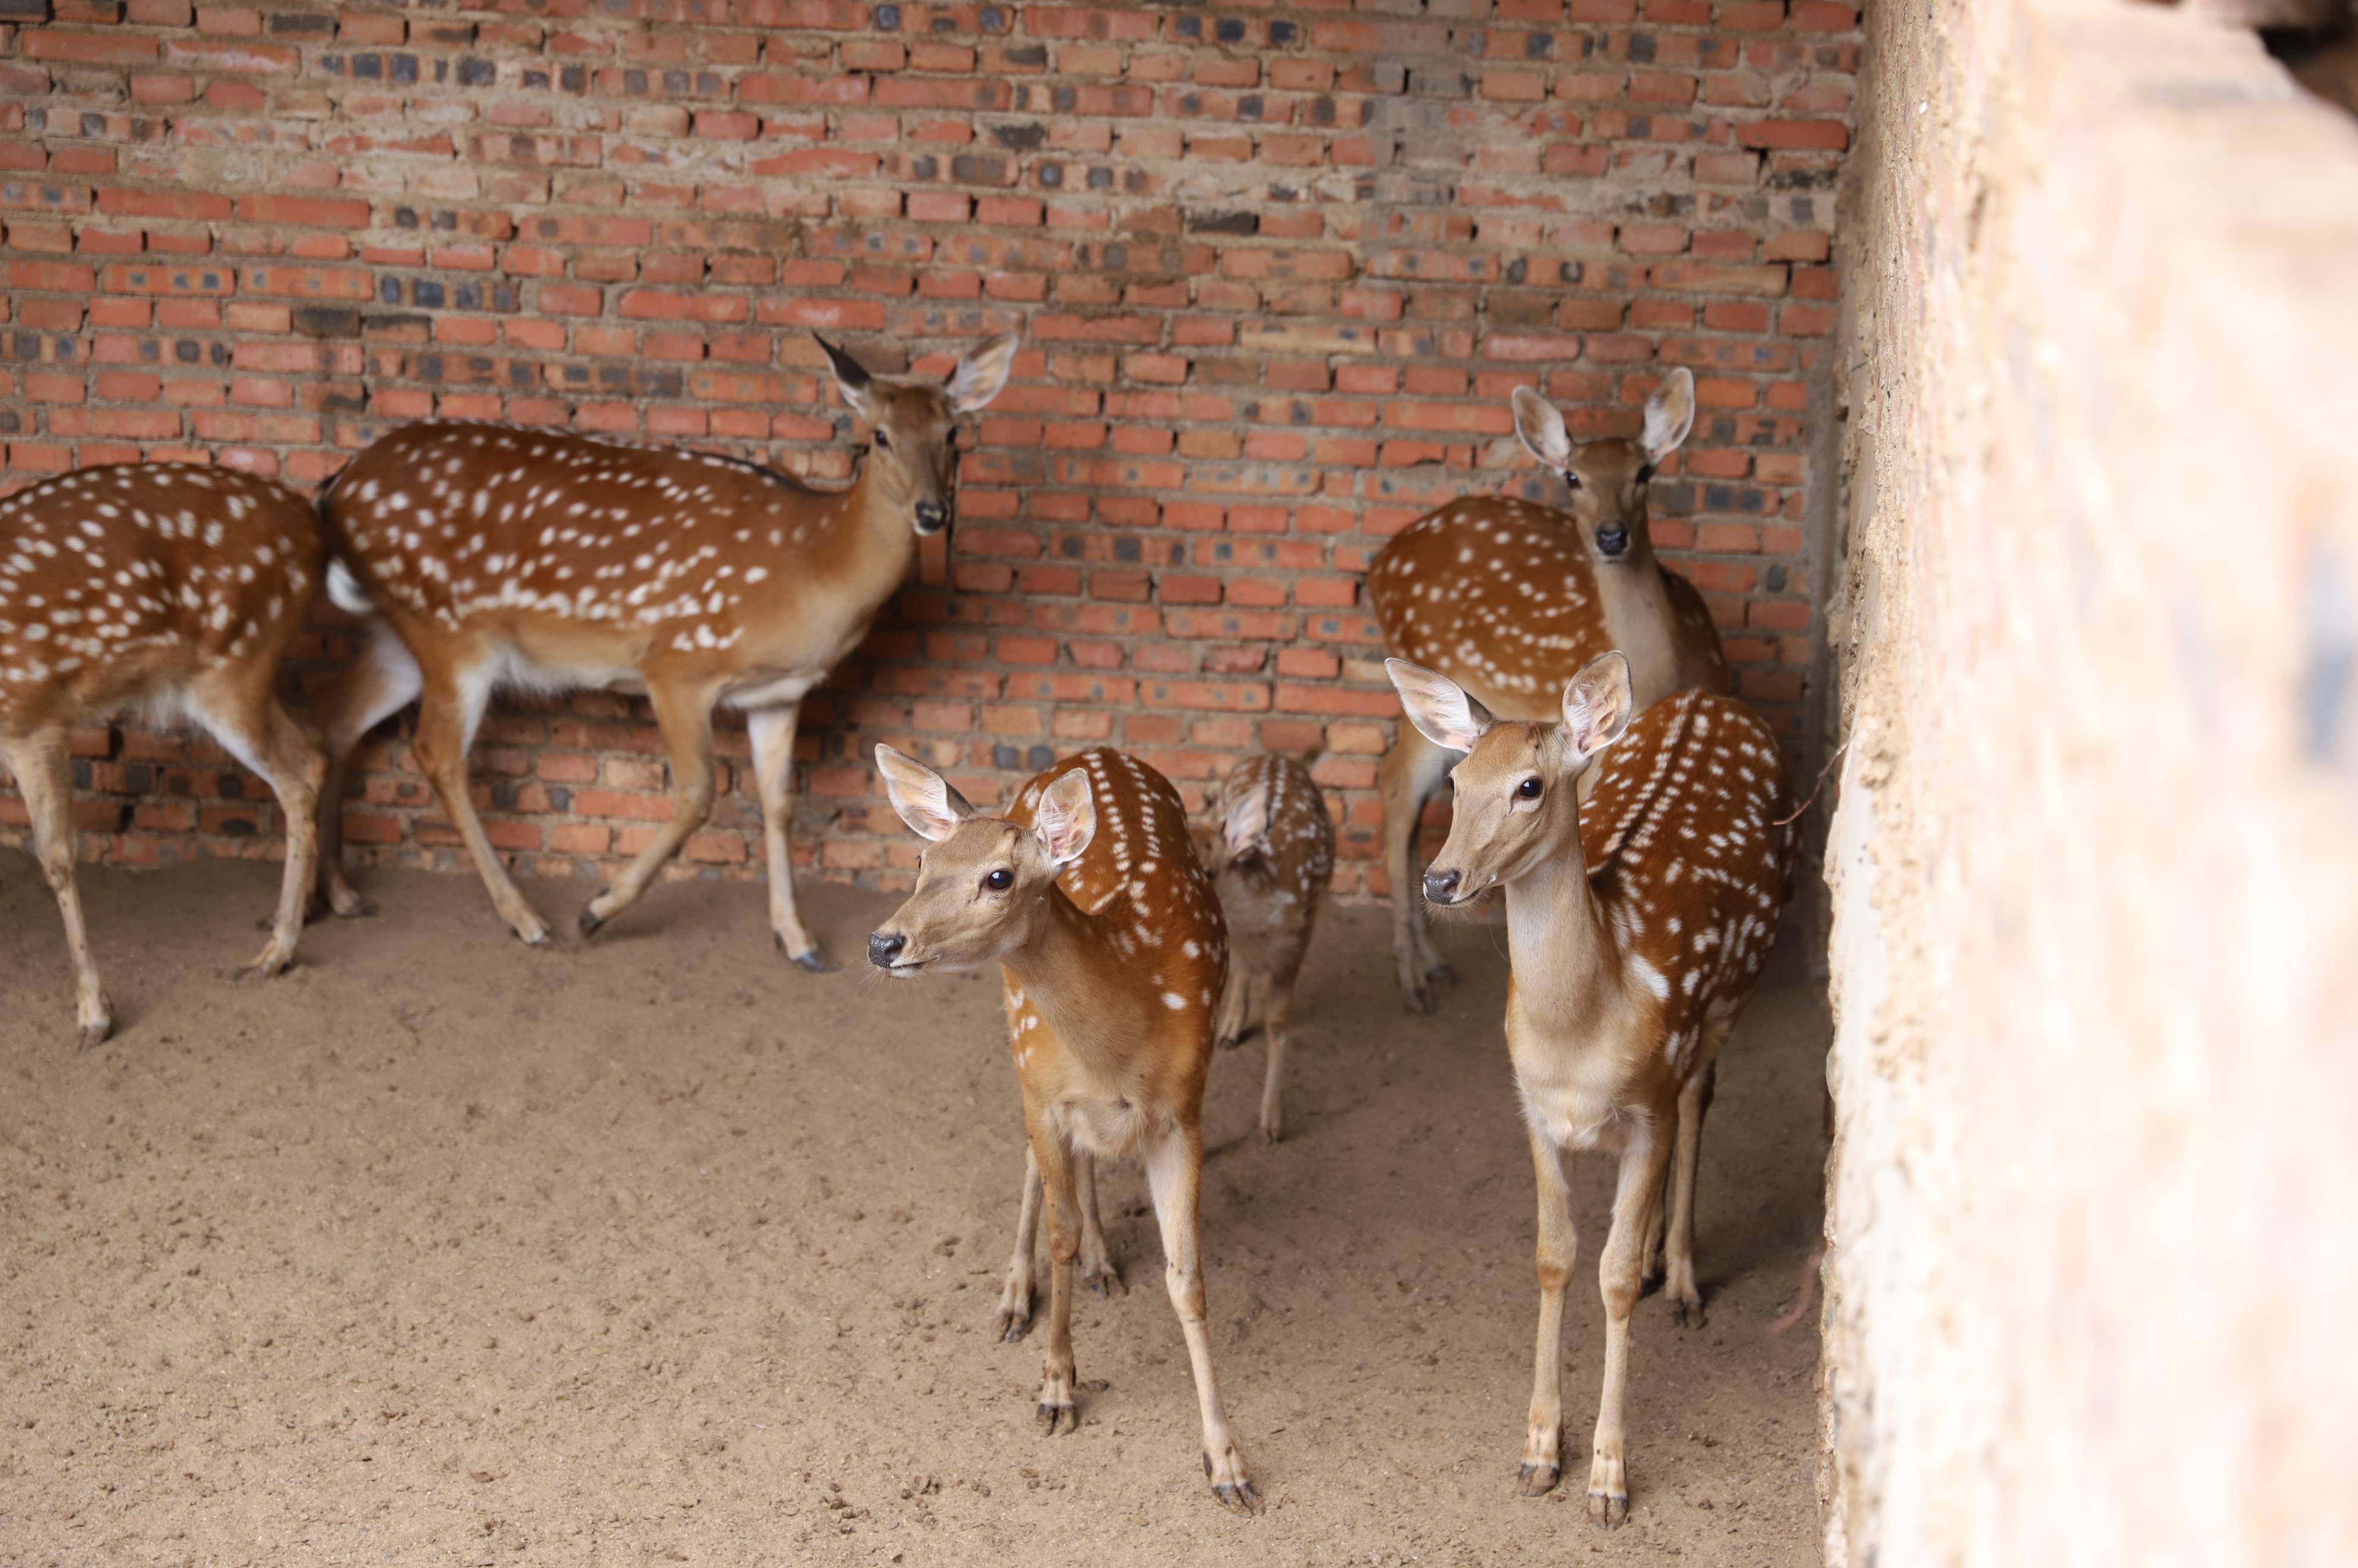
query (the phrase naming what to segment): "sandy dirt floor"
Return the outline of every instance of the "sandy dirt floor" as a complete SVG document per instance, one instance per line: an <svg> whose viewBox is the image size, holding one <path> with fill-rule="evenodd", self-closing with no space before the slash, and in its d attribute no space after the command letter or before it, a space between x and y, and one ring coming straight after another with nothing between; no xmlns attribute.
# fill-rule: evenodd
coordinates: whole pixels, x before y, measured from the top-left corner
<svg viewBox="0 0 2358 1568"><path fill-rule="evenodd" d="M1433 1020L1399 1012L1380 911L1342 910L1321 931L1301 988L1285 1143L1265 1148L1254 1130L1259 1043L1218 1059L1206 1110L1205 1249L1217 1356L1233 1422L1267 1507L1249 1520L1222 1513L1200 1484L1195 1401L1139 1173L1110 1178L1105 1213L1130 1293L1076 1310L1084 1427L1050 1440L1031 1424L1040 1343L1000 1344L990 1328L1022 1165L1015 1083L1001 1039L994 978L887 984L861 965L812 979L774 957L756 886L665 883L591 946L534 953L506 936L472 877L372 874L376 919L313 926L299 969L257 990L219 978L254 949L276 868L247 863L83 876L118 1033L80 1055L55 910L28 860L0 857L0 1563L59 1564L1445 1563L1815 1563L1812 1332L1769 1333L1817 1233L1823 1003L1790 937L1725 1057L1698 1200L1708 1327L1678 1331L1658 1294L1639 1308L1630 1411L1632 1520L1612 1536L1589 1526L1580 1498L1603 1340L1593 1274L1611 1172L1600 1156L1574 1162L1582 1245L1567 1354L1568 1483L1545 1501L1515 1498L1535 1316L1533 1188L1499 1031L1506 966L1497 929L1459 925L1441 935L1466 977ZM848 961L892 898L812 887L813 926ZM593 888L584 881L529 890L564 930Z"/></svg>

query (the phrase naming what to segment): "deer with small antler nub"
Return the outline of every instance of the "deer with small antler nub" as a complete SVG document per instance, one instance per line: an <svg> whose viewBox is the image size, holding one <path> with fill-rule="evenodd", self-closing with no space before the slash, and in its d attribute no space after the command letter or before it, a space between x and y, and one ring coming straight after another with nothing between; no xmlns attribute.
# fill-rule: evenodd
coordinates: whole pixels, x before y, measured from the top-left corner
<svg viewBox="0 0 2358 1568"><path fill-rule="evenodd" d="M1626 1519L1625 1406L1632 1312L1668 1175L1665 1291L1681 1324L1703 1321L1693 1259L1693 1195L1703 1124L1721 1046L1752 990L1773 938L1794 862L1784 768L1772 731L1742 702L1714 694L1682 691L1635 715L1627 660L1610 652L1582 669L1562 690L1559 723L1500 720L1449 678L1397 658L1386 665L1412 723L1437 747L1466 753L1453 771L1457 798L1449 837L1422 878L1426 898L1447 908L1503 889L1511 969L1505 1030L1537 1173L1541 1311L1534 1386L1520 1483L1529 1496L1550 1490L1560 1475L1563 1296L1576 1247L1562 1158L1568 1149L1617 1152L1620 1172L1598 1274L1606 1317L1605 1368L1587 1493L1591 1518L1608 1526ZM1574 784L1594 762L1599 771L1585 803Z"/></svg>
<svg viewBox="0 0 2358 1568"><path fill-rule="evenodd" d="M763 818L773 930L779 948L806 969L827 966L795 910L789 845L795 740L801 701L864 636L876 611L904 580L922 536L941 533L953 521L957 421L988 405L1009 380L1018 341L1008 333L973 349L944 382L877 377L823 339L839 395L871 432L871 449L849 489L824 492L751 462L672 448L498 425L438 421L407 426L376 441L334 480L321 504L339 558L328 586L341 606L372 618L372 636L345 678L320 699L330 771L322 824L321 894L341 914L363 907L339 865L342 768L357 739L415 697L421 703L413 749L505 921L528 944L546 941L549 928L511 881L469 796L466 753L496 688L643 690L649 697L672 760L673 813L641 854L588 904L578 923L586 936L633 903L709 813L715 799L712 712L719 705L744 711Z"/></svg>
<svg viewBox="0 0 2358 1568"><path fill-rule="evenodd" d="M1010 1042L1022 1090L1029 1152L1016 1258L1000 1317L1006 1338L1019 1337L1030 1322L1033 1182L1044 1189L1052 1258L1049 1339L1036 1417L1046 1433L1077 1430L1070 1319L1074 1270L1093 1192L1080 1185L1094 1160L1136 1153L1142 1159L1164 1250L1168 1294L1182 1325L1198 1395L1204 1470L1223 1506L1249 1512L1259 1500L1229 1428L1214 1370L1198 1248L1202 1098L1211 1054L1214 1009L1226 977L1228 951L1218 901L1191 849L1184 806L1169 781L1126 753L1100 746L1063 761L1029 781L1004 818L980 815L938 773L882 744L875 752L893 807L927 844L912 895L869 939L871 963L896 979L1001 964Z"/></svg>
<svg viewBox="0 0 2358 1568"><path fill-rule="evenodd" d="M1682 367L1670 372L1646 402L1640 436L1574 442L1559 410L1531 387L1513 395L1516 430L1524 447L1570 487L1565 509L1508 497L1476 497L1447 503L1410 524L1386 545L1369 567L1366 587L1390 653L1439 671L1504 719L1546 718L1564 681L1600 654L1618 649L1628 661L1638 710L1679 689L1729 692L1731 679L1709 610L1691 583L1660 565L1652 546L1648 488L1656 470L1688 438L1696 411L1693 376ZM1431 1013L1437 1004L1430 982L1449 978L1449 968L1432 942L1416 893L1415 841L1420 814L1445 781L1453 758L1403 726L1381 766L1382 849L1393 912L1396 970L1404 1008Z"/></svg>
<svg viewBox="0 0 2358 1568"><path fill-rule="evenodd" d="M276 682L284 652L301 626L319 584L325 552L311 503L272 481L234 470L161 463L100 466L54 477L0 501L0 750L26 800L36 853L59 906L78 981L77 1022L85 1049L106 1038L113 1016L92 954L76 882L69 741L71 725L124 708L142 708L150 721L190 718L270 784L286 816L287 848L282 893L268 944L242 977L263 979L286 968L296 954L312 870L315 806L324 765L316 743L279 704Z"/></svg>

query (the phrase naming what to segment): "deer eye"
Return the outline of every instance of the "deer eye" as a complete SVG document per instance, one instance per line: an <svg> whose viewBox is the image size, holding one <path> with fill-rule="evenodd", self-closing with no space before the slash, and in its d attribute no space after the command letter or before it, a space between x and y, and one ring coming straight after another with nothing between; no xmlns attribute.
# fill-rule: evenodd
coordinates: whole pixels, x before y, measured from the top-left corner
<svg viewBox="0 0 2358 1568"><path fill-rule="evenodd" d="M1581 481L1579 476L1576 472L1570 470L1564 470L1563 477L1568 487L1575 492L1581 488Z"/></svg>
<svg viewBox="0 0 2358 1568"><path fill-rule="evenodd" d="M1537 800L1542 793L1542 782L1536 776L1524 778L1519 784L1516 792L1519 798L1528 800Z"/></svg>
<svg viewBox="0 0 2358 1568"><path fill-rule="evenodd" d="M1011 870L1004 868L991 870L983 879L983 887L993 892L1005 892L1011 886L1014 879Z"/></svg>
<svg viewBox="0 0 2358 1568"><path fill-rule="evenodd" d="M887 433L882 430L877 430L874 434L874 440L877 447L883 449L891 449L892 444Z"/></svg>

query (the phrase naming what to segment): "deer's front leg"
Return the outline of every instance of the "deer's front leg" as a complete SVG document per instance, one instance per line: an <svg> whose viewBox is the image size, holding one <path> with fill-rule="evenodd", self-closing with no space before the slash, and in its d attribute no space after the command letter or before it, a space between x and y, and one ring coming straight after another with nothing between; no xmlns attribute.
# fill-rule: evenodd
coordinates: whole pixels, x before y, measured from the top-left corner
<svg viewBox="0 0 2358 1568"><path fill-rule="evenodd" d="M85 1050L102 1042L112 1030L112 1007L103 989L89 941L75 875L75 845L71 814L71 776L68 733L62 727L5 743L5 755L27 806L31 823L32 848L59 906L76 979L78 1038Z"/></svg>
<svg viewBox="0 0 2358 1568"><path fill-rule="evenodd" d="M1078 1249L1078 1230L1069 1153L1060 1131L1050 1125L1047 1118L1026 1108L1034 1161L1041 1175L1049 1224L1051 1271L1050 1330L1036 1416L1044 1434L1077 1431L1077 1412L1074 1402L1075 1364L1070 1334L1074 1263Z"/></svg>
<svg viewBox="0 0 2358 1568"><path fill-rule="evenodd" d="M1562 1397L1562 1345L1565 1287L1575 1254L1577 1241L1561 1152L1535 1128L1528 1129L1538 1189L1537 1258L1540 1305L1534 1373L1526 1444L1519 1473L1519 1489L1524 1496L1541 1496L1555 1486L1561 1474Z"/></svg>
<svg viewBox="0 0 2358 1568"><path fill-rule="evenodd" d="M1599 1278L1606 1321L1604 1379L1595 1434L1588 1501L1591 1519L1611 1528L1626 1519L1628 1509L1625 1457L1625 1411L1631 1315L1641 1289L1643 1258L1660 1196L1671 1145L1658 1129L1669 1117L1660 1115L1631 1137L1622 1154L1611 1226L1600 1260Z"/></svg>
<svg viewBox="0 0 2358 1568"><path fill-rule="evenodd" d="M771 922L776 945L799 967L814 972L827 972L834 968L800 920L794 892L789 837L793 810L794 742L798 722L799 702L750 711L747 725L756 785L763 809Z"/></svg>
<svg viewBox="0 0 2358 1568"><path fill-rule="evenodd" d="M1015 1244L1003 1288L996 1321L1001 1340L1011 1342L1022 1338L1031 1326L1036 1279L1034 1260L1037 1226L1042 1202L1043 1181L1036 1155L1027 1141Z"/></svg>
<svg viewBox="0 0 2358 1568"><path fill-rule="evenodd" d="M1252 1512L1260 1501L1229 1428L1211 1361L1205 1292L1198 1253L1198 1208L1201 1166L1200 1132L1193 1127L1164 1130L1146 1149L1146 1167L1166 1260L1166 1286L1185 1338L1198 1396L1204 1467L1217 1500L1234 1511Z"/></svg>

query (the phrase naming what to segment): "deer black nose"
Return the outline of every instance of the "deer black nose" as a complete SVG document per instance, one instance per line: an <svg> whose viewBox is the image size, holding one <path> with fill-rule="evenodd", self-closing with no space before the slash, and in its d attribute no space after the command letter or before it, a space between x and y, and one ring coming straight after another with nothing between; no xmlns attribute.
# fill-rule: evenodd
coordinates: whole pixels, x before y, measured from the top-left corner
<svg viewBox="0 0 2358 1568"><path fill-rule="evenodd" d="M1429 870L1423 875L1424 894L1431 902L1446 904L1453 902L1462 879L1460 871L1453 870L1447 871Z"/></svg>
<svg viewBox="0 0 2358 1568"><path fill-rule="evenodd" d="M890 968L906 946L906 936L901 934L879 931L871 934L868 942L868 956L872 965L881 968Z"/></svg>
<svg viewBox="0 0 2358 1568"><path fill-rule="evenodd" d="M928 501L917 503L914 510L917 523L921 531L929 534L938 531L946 524L949 515L947 509L942 503Z"/></svg>
<svg viewBox="0 0 2358 1568"><path fill-rule="evenodd" d="M1628 549L1630 532L1625 527L1596 530L1595 537L1598 552L1606 558L1617 557Z"/></svg>

